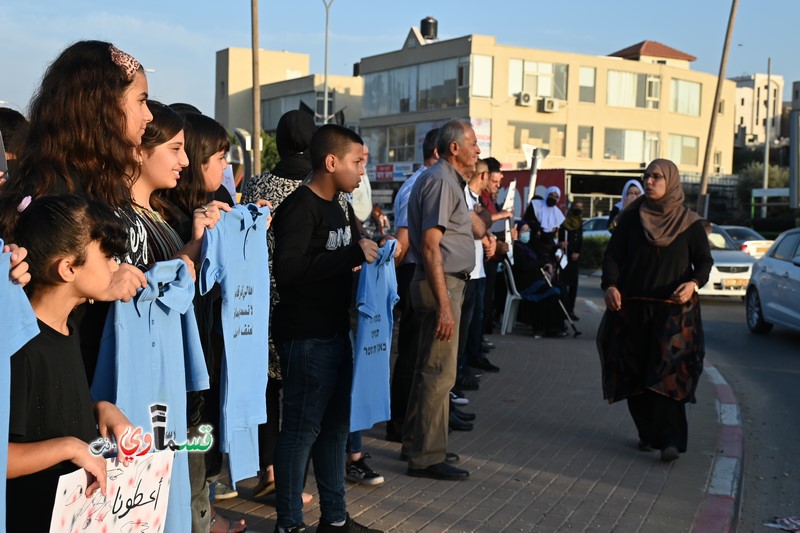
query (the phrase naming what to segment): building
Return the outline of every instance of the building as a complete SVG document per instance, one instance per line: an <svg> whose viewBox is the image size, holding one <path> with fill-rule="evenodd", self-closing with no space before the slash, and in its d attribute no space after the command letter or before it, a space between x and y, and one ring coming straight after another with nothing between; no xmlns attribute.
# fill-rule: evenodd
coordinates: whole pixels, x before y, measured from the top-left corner
<svg viewBox="0 0 800 533"><path fill-rule="evenodd" d="M306 54L260 50L259 60L261 95L262 128L267 131L275 130L280 116L287 111L300 108L301 102L317 114L317 123L322 123L324 104L324 75L310 73L310 56ZM216 61L216 81L215 118L228 129L242 128L248 131L252 130L252 56L250 48L228 48L217 52ZM345 124L356 129L361 113L361 101L363 93L363 80L356 76L339 76L329 75L329 116L339 112L339 118L343 115Z"/></svg>
<svg viewBox="0 0 800 533"><path fill-rule="evenodd" d="M371 148L371 162L377 163L378 179L402 180L407 171L422 160L421 145L426 131L452 118L469 119L475 128L483 156L494 156L508 169L527 168L531 164L525 151L535 147L550 150L541 167L547 168L627 170L637 169L657 156L673 159L684 173L701 171L717 79L715 75L690 70L693 56L648 40L605 57L498 45L492 36L474 35L439 41L413 27L400 50L361 59L359 69L364 81L364 98L360 132ZM730 173L732 165L735 83L724 81L713 151L713 172Z"/></svg>
<svg viewBox="0 0 800 533"><path fill-rule="evenodd" d="M731 78L736 84L736 112L735 123L736 145L741 147L760 144L764 144L766 136L766 123L768 114L770 118L770 140L773 142L780 137L782 112L783 77L779 75L771 75L768 88L768 74L757 73L750 75ZM769 109L766 108L769 97Z"/></svg>

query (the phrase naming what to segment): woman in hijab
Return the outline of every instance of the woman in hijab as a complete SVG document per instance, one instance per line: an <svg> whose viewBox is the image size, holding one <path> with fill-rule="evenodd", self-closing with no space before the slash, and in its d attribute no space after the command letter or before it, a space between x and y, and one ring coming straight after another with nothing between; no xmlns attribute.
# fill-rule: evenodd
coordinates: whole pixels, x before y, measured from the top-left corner
<svg viewBox="0 0 800 533"><path fill-rule="evenodd" d="M577 295L579 276L579 267L580 257L583 240L583 220L582 216L583 210L583 204L580 200L572 202L567 215L560 229L559 240L566 243L567 265L560 274L560 284L563 289L563 301L572 321L580 320L574 311Z"/></svg>
<svg viewBox="0 0 800 533"><path fill-rule="evenodd" d="M547 284L543 277L542 270L551 278L554 271L553 264L547 260L543 252L541 242L531 242L532 232L530 227L525 221L518 224L518 240L514 241L513 251L514 257L513 272L515 283L523 299L521 308L523 317L527 318L533 330L534 337L539 338L543 336L552 337L563 337L568 334L564 326L564 317L559 305L560 290Z"/></svg>
<svg viewBox="0 0 800 533"><path fill-rule="evenodd" d="M558 231L566 218L557 204L562 193L556 185L546 188L544 199L532 198L523 218L531 228L531 240L539 247L548 260L552 260L554 254L558 236ZM563 242L558 245L564 249Z"/></svg>
<svg viewBox="0 0 800 533"><path fill-rule="evenodd" d="M706 283L713 263L706 234L700 216L683 206L684 198L677 167L669 160L657 159L648 166L644 174L644 195L633 202L621 213L618 225L610 240L604 256L602 283L607 309L600 327L597 341L602 363L604 396L610 403L627 398L629 410L638 430L640 450L659 449L661 461L673 461L686 451L688 431L685 410L685 403L695 401L695 391L703 365L704 341L697 290Z"/></svg>
<svg viewBox="0 0 800 533"><path fill-rule="evenodd" d="M643 194L643 188L642 183L638 180L629 180L624 186L622 190L621 200L615 204L609 215L607 226L610 232L613 232L617 224L616 220L615 220L621 211L637 198Z"/></svg>
<svg viewBox="0 0 800 533"><path fill-rule="evenodd" d="M276 133L276 142L280 160L273 169L249 180L241 199L242 203L254 202L258 199L265 199L272 203L273 212L278 210L281 203L300 186L305 178L311 173L312 167L309 149L311 137L316 129L313 117L308 112L294 110L286 113L280 118ZM269 377L266 395L267 407L267 423L259 425L259 443L260 469L259 482L254 491L254 497L263 497L275 490L273 467L273 458L279 430L280 412L280 394L282 381L278 356L270 334L268 349L269 363ZM279 299L275 281L272 271L272 260L274 248L274 235L271 227L267 233L269 257L270 281L270 318ZM303 493L304 502L311 501L311 494Z"/></svg>

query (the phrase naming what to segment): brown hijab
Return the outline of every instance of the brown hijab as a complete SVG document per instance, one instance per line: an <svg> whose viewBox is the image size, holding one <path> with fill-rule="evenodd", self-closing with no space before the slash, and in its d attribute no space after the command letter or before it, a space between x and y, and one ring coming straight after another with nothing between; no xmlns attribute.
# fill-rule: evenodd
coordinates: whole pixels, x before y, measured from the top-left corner
<svg viewBox="0 0 800 533"><path fill-rule="evenodd" d="M630 209L638 209L646 239L653 245L659 247L667 247L673 242L675 238L688 229L692 224L701 219L698 214L690 210L683 205L685 197L681 186L678 168L672 161L664 159L657 159L649 164L645 172L651 172L657 168L666 178L666 191L663 197L657 201L651 201L644 194L638 198L630 205Z"/></svg>

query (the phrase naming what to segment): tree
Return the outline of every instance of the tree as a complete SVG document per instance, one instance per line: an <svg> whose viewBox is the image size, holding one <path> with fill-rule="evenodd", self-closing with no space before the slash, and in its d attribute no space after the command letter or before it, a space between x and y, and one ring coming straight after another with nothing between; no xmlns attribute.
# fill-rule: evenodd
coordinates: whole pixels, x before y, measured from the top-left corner
<svg viewBox="0 0 800 533"><path fill-rule="evenodd" d="M747 164L739 173L739 178L737 187L737 191L739 200L743 214L749 217L751 197L753 189L762 188L763 184L763 162L754 161ZM788 187L789 179L789 169L776 165L770 165L768 177L769 188L783 188ZM777 215L782 214L790 209L786 207L770 207L770 215Z"/></svg>
<svg viewBox="0 0 800 533"><path fill-rule="evenodd" d="M263 149L261 155L261 164L262 172L271 171L280 159L277 148L276 139L275 134L269 134L262 130L261 134L263 143Z"/></svg>

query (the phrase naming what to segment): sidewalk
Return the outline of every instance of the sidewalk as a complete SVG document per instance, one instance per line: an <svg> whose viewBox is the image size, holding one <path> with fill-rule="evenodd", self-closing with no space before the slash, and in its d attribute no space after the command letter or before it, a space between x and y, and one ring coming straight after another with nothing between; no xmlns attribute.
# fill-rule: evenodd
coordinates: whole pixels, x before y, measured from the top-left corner
<svg viewBox="0 0 800 533"><path fill-rule="evenodd" d="M364 447L373 457L369 464L386 478L385 484L373 488L347 484L348 511L360 522L386 531L409 532L475 531L482 532L518 531L689 532L705 499L720 430L714 388L705 373L698 390L698 404L689 405L689 450L677 461L667 464L659 462L657 452L644 453L636 450L637 436L624 401L610 406L602 397L599 361L595 346L595 333L600 320L601 296L596 279L583 278L577 311L582 318L576 325L583 334L577 338L533 339L528 328L519 325L512 335L490 337L497 346L488 356L503 370L498 374L483 374L480 390L469 394L470 405L462 409L479 415L473 432L451 432L449 450L461 454L461 466L471 471L470 479L456 483L404 476L406 464L398 460L400 444L383 441L383 424L364 434ZM251 500L254 479L238 484L240 497L216 504L226 517L247 519L248 531L271 532L275 524L274 499ZM316 493L314 502L306 508L306 524L314 524L319 518ZM310 476L308 490L315 491L314 480Z"/></svg>

